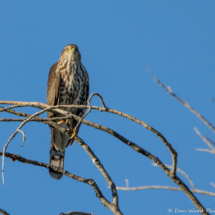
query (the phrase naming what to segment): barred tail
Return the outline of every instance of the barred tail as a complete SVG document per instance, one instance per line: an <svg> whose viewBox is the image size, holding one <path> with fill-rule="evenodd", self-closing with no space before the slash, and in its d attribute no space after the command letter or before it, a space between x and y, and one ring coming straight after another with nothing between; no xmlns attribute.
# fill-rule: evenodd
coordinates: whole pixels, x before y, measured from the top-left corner
<svg viewBox="0 0 215 215"><path fill-rule="evenodd" d="M50 155L49 164L60 168L63 169L64 165L64 161L65 151L61 152L57 152L54 147L52 143L51 145L52 145L50 152ZM55 179L60 180L62 178L63 174L50 169L49 168L49 173L52 178Z"/></svg>

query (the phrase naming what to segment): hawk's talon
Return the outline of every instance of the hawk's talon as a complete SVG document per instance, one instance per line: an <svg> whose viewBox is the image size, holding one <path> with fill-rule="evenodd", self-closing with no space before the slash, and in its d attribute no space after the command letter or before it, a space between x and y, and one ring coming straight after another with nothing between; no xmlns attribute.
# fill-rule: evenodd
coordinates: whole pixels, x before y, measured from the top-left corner
<svg viewBox="0 0 215 215"><path fill-rule="evenodd" d="M65 120L60 120L62 121L57 122L58 125L62 123L65 123Z"/></svg>
<svg viewBox="0 0 215 215"><path fill-rule="evenodd" d="M73 138L76 136L77 136L77 130L75 129L73 129L73 132L70 138L72 139Z"/></svg>
<svg viewBox="0 0 215 215"><path fill-rule="evenodd" d="M62 120L57 123L58 125L62 123L67 123L65 124L70 123L69 119L65 119L67 120Z"/></svg>

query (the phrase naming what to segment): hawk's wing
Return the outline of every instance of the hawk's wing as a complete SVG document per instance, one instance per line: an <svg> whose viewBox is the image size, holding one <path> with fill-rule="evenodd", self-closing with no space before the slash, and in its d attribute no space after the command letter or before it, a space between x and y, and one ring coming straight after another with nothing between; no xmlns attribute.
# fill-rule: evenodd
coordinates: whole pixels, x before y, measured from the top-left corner
<svg viewBox="0 0 215 215"><path fill-rule="evenodd" d="M60 75L57 75L56 72L57 64L59 63L56 63L51 67L48 78L47 91L47 104L51 106L57 105L59 102L59 91L60 79ZM54 114L50 112L48 112L48 118L54 116Z"/></svg>
<svg viewBox="0 0 215 215"><path fill-rule="evenodd" d="M65 147L60 151L55 148L56 146L61 147L62 143L62 138L58 138L62 136L60 132L56 129L50 126L51 130L51 142L50 153L49 164L52 165L62 168L63 168L64 162ZM47 104L51 106L53 106L59 104L59 91L60 79L60 75L56 75L57 64L59 63L56 63L51 67L48 78L47 91ZM59 180L63 175L62 173L54 172L56 171L50 169L49 172L52 178L57 179ZM53 117L56 115L52 112L48 112L48 118ZM68 139L66 142L67 146L68 144Z"/></svg>

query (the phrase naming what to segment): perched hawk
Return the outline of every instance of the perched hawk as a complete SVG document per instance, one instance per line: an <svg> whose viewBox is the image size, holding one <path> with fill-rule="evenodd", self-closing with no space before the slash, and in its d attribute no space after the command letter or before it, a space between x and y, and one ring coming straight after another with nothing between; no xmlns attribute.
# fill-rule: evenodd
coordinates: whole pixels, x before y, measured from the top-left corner
<svg viewBox="0 0 215 215"><path fill-rule="evenodd" d="M87 101L89 94L89 79L88 74L81 61L81 55L77 46L72 44L66 46L63 50L59 61L52 66L49 73L47 88L47 104L52 106L57 105L85 105ZM74 142L74 138L70 138L58 130L50 126L51 130L51 143L49 164L63 169L64 165L65 148L69 145L70 141L72 145ZM68 122L74 129L78 122L74 119L72 119L68 121L58 121L59 125L66 129L68 128ZM74 108L70 109L65 109L72 113L81 117L84 115L85 111L84 109L77 109ZM51 177L58 180L64 175L52 170L49 170ZM58 115L48 112L48 117L58 117ZM76 129L76 133L79 131L79 125Z"/></svg>

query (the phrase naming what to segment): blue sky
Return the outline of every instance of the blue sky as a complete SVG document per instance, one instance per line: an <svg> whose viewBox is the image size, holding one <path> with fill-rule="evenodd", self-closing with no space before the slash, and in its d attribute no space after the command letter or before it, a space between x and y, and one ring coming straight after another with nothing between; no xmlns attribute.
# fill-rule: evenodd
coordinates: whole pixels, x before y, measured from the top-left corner
<svg viewBox="0 0 215 215"><path fill-rule="evenodd" d="M215 120L214 112L215 104L209 100L214 97L215 39L214 21L215 2L211 0L205 1L194 0L186 1L157 0L151 1L130 1L126 0L108 1L100 0L26 1L13 1L9 0L0 2L0 59L1 77L0 82L1 100L30 101L46 102L46 85L50 67L58 61L63 47L71 43L78 44L82 57L82 62L90 75L90 93L97 92L102 95L107 106L129 114L144 121L162 133L178 152L178 166L189 175L198 189L215 192L209 182L215 182L215 173L213 169L214 155L196 151L196 148L208 148L192 129L196 126L202 134L214 140L214 133L194 115L156 84L147 70L148 65L154 74L166 85L208 119L212 124ZM0 186L0 207L11 214L57 214L70 211L81 211L107 215L112 214L96 197L93 188L64 176L59 182L50 177L47 169L11 161L6 158L5 169L6 186ZM125 179L129 180L130 186L156 185L177 186L158 168L152 166L150 160L138 154L118 140L101 131L82 125L79 135L91 148L101 161L117 186L125 186ZM195 207L184 193L161 190L144 190L142 191L119 191L119 204L123 214L167 214L167 208L187 209ZM171 155L159 138L141 126L115 115L93 111L86 119L110 127L158 157L166 164L171 164ZM8 152L13 152L27 158L48 163L50 143L50 131L48 126L41 123L31 122L22 129L26 135L25 145L21 149L22 137L19 133L9 145ZM66 148L65 169L82 177L94 179L106 197L111 201L111 193L104 178L93 164L90 158L76 142L72 147ZM2 148L20 123L0 123L1 139L0 145ZM205 207L214 208L214 198L198 194L197 197ZM30 114L38 110L31 108L22 108ZM93 98L93 105L100 105L99 99ZM10 115L1 113L1 119ZM185 178L178 173L180 177L188 184Z"/></svg>

